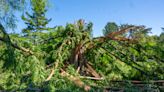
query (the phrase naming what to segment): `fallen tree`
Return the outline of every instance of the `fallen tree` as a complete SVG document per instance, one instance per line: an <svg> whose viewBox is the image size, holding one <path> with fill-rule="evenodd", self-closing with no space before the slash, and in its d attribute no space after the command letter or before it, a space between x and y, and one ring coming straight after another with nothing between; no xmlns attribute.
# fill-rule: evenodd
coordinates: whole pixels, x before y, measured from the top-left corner
<svg viewBox="0 0 164 92"><path fill-rule="evenodd" d="M105 85L110 85L106 82L110 82L110 80L117 80L138 78L138 80L143 80L147 79L151 80L155 78L160 79L159 77L161 76L163 67L158 67L159 63L153 62L153 64L159 68L147 67L139 62L142 60L147 63L144 59L151 57L144 54L145 52L143 48L143 54L139 49L141 49L140 44L141 44L140 39L136 38L128 38L122 35L130 31L136 31L146 29L142 26L137 26L131 25L113 32L101 37L91 37L91 30L88 24L85 24L81 19L75 24L67 24L66 27L57 27L52 30L45 33L38 33L36 38L34 37L37 42L37 44L29 40L33 39L24 36L20 36L20 38L24 38L27 40L20 40L19 42L20 46L10 38L11 34L7 34L5 30L1 24L0 30L3 34L0 35L0 40L6 44L6 48L4 44L3 46L4 47L1 51L5 53L6 50L11 51L13 56L15 60L13 64L16 66L9 71L5 71L1 73L6 76L1 78L9 81L3 82L7 84L14 78L13 85L11 82L11 87L15 84L20 86L27 90L37 90L41 91L47 89L53 85L57 85L64 80L60 78L65 78L71 82L66 81L64 82L70 84L72 83L81 89L81 88L85 91L90 91L95 88L101 89L99 88L101 87L105 90ZM9 54L3 54L5 55L0 54L0 57L2 57L2 61L6 61L6 56L11 56ZM58 83L54 83L55 80L59 80L63 80ZM7 89L8 87L2 85L3 89ZM8 90L20 88L17 86ZM159 72L152 73L152 71L156 71L159 70ZM154 57L153 61L154 60L160 60ZM145 58L140 60L141 56ZM26 49L27 45L29 49ZM3 63L2 66L6 66ZM22 52L27 54L22 54ZM104 85L100 87L99 85Z"/></svg>

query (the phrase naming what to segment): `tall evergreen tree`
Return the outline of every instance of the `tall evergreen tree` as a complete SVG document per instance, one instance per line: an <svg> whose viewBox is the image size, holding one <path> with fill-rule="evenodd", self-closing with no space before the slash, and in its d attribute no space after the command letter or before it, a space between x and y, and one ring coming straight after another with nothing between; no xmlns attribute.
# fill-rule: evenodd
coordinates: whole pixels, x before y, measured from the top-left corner
<svg viewBox="0 0 164 92"><path fill-rule="evenodd" d="M46 18L45 13L46 15L47 9L47 0L31 0L32 10L32 14L31 14L28 12L26 12L26 16L23 15L22 18L25 22L26 25L27 23L27 28L23 29L22 32L26 34L26 36L32 33L41 32L48 29L46 26L51 20L51 19Z"/></svg>
<svg viewBox="0 0 164 92"><path fill-rule="evenodd" d="M27 26L28 27L24 29L21 31L25 34L23 35L31 40L29 41L33 43L31 44L37 44L38 40L39 40L43 37L40 37L44 34L43 31L48 30L48 27L46 27L47 25L51 20L51 19L46 18L45 13L46 15L47 9L47 0L31 0L32 10L32 14L31 14L28 12L26 12L26 16L23 15L22 18L25 22L25 23Z"/></svg>

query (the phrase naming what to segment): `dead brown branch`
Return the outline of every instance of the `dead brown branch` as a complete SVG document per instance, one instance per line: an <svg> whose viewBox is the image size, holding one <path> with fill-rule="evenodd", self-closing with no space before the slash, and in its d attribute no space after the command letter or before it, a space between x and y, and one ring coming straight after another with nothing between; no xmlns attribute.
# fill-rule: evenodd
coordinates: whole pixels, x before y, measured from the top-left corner
<svg viewBox="0 0 164 92"><path fill-rule="evenodd" d="M126 28L124 28L116 32L109 33L109 34L104 37L98 37L93 39L96 40L102 43L103 42L108 39L114 40L117 41L125 41L132 42L136 42L136 40L135 39L131 39L124 37L117 37L117 36L130 31L136 29L144 28L141 26L130 26Z"/></svg>
<svg viewBox="0 0 164 92"><path fill-rule="evenodd" d="M112 38L127 32L134 29L141 28L138 26L130 26L126 28L124 28L116 32L109 33L107 36L108 37L112 37Z"/></svg>

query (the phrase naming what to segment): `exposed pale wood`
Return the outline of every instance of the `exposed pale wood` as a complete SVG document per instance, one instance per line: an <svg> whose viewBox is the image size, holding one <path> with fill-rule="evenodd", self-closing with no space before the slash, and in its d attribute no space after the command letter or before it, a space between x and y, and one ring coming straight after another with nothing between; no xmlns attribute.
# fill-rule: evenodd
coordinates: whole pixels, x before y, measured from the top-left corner
<svg viewBox="0 0 164 92"><path fill-rule="evenodd" d="M30 50L23 47L21 47L16 44L11 43L12 47L13 47L24 52L26 52L32 55L35 53Z"/></svg>
<svg viewBox="0 0 164 92"><path fill-rule="evenodd" d="M100 37L94 38L95 42L96 40L102 43L103 42L107 39L109 39L117 41L125 41L132 42L136 42L135 39L129 39L125 37L117 37L117 36L127 32L131 30L132 28L132 30L135 29L140 29L144 27L141 26L129 26L129 27L122 29L116 32L113 32L108 34L104 37Z"/></svg>
<svg viewBox="0 0 164 92"><path fill-rule="evenodd" d="M54 70L54 66L51 70L51 72L47 79L44 81L49 81L52 77L54 74L55 70L56 69L57 69L59 63L58 60L55 64L55 68Z"/></svg>
<svg viewBox="0 0 164 92"><path fill-rule="evenodd" d="M52 67L50 75L48 77L45 81L49 81L52 77L54 74L54 69Z"/></svg>
<svg viewBox="0 0 164 92"><path fill-rule="evenodd" d="M32 55L34 54L35 53L30 50L23 47L21 47L16 44L11 43L11 46L17 49L30 54L31 55ZM4 38L2 41L0 37L0 39L1 41L5 42Z"/></svg>
<svg viewBox="0 0 164 92"><path fill-rule="evenodd" d="M120 35L129 31L132 29L134 29L139 28L135 26L131 26L127 28L124 28L116 32L109 33L107 36L108 37L113 37L119 35Z"/></svg>
<svg viewBox="0 0 164 92"><path fill-rule="evenodd" d="M87 63L86 62L86 67L88 72L90 72L93 76L97 78L101 78L99 74L92 68L92 66Z"/></svg>
<svg viewBox="0 0 164 92"><path fill-rule="evenodd" d="M98 80L103 80L105 79L101 77L101 78L92 77L86 76L80 76L80 78L85 79Z"/></svg>
<svg viewBox="0 0 164 92"><path fill-rule="evenodd" d="M80 67L79 65L76 71L76 73L79 73L80 69Z"/></svg>
<svg viewBox="0 0 164 92"><path fill-rule="evenodd" d="M85 83L81 81L79 77L75 77L69 74L65 71L61 69L61 76L66 77L71 81L75 83L75 85L80 86L78 87L84 88L85 91L88 91L92 88L88 85L84 84Z"/></svg>

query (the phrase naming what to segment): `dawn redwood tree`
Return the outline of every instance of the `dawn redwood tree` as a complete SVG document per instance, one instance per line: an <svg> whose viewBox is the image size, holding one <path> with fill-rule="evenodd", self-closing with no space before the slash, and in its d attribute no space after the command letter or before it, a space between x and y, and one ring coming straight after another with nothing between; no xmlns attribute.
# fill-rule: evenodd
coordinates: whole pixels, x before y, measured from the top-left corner
<svg viewBox="0 0 164 92"><path fill-rule="evenodd" d="M87 91L87 90L91 90L92 86L90 84L94 83L96 87L100 85L108 85L109 80L135 79L145 80L146 79L153 79L155 75L159 79L163 78L162 72L161 72L163 64L156 62L157 57L149 58L155 55L151 52L153 52L154 40L150 43L140 40L133 38L128 38L121 35L132 30L138 29L140 30L145 28L141 26L136 26L132 25L114 32L109 33L105 36L99 37L91 37L90 33L92 28L90 23L86 23L82 20L80 20L74 24L67 24L66 27L58 26L44 34L49 35L36 45L32 46L34 48L24 48L24 42L28 40L22 38L24 37L17 37L19 45L15 44L15 40L10 42L10 46L15 49L14 53L15 53L16 66L14 72L9 71L9 69L6 69L0 73L6 76L0 76L0 80L7 80L5 81L0 81L0 84L5 84L2 86L0 85L3 89L13 90L11 89L17 90L22 88L26 90L31 90L37 87L36 91L37 90L59 91L63 91L63 88L69 88L70 91L74 84L80 88L76 88L76 90L80 90L82 88ZM5 61L6 57L6 54L0 54L1 58L2 57L1 61ZM135 63L131 57L132 54L135 54L137 58ZM2 53L6 53L4 48L0 49ZM1 41L6 42L7 40L0 38ZM83 81L83 78L87 79L87 81ZM150 62L150 59L152 60L155 62ZM161 67L158 68L159 63ZM142 59L138 59L139 56ZM3 62L1 65L4 66ZM13 40L15 38L9 40Z"/></svg>
<svg viewBox="0 0 164 92"><path fill-rule="evenodd" d="M121 27L114 23L112 25L108 34L108 31L104 36L98 37L92 37L92 23L87 23L83 20L79 20L73 24L67 22L66 26L57 26L51 30L47 31L48 30L46 26L49 21L45 15L46 8L44 0L31 0L32 7L33 11L32 14L26 13L26 17L22 17L27 25L27 28L23 29L24 35L20 34L7 34L6 30L3 25L0 24L0 90L17 92L18 91L35 91L40 92L45 91L50 92L61 91L83 91L97 91L97 89L107 89L103 87L109 86L110 80L130 80L135 79L140 80L144 80L164 79L163 72L163 43L160 43L159 39L163 39L156 36L149 36L144 34L145 26L126 25ZM133 37L123 36L125 34L133 31L134 32ZM134 55L135 59L131 56ZM10 66L9 68L6 66Z"/></svg>

